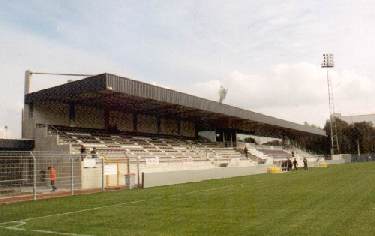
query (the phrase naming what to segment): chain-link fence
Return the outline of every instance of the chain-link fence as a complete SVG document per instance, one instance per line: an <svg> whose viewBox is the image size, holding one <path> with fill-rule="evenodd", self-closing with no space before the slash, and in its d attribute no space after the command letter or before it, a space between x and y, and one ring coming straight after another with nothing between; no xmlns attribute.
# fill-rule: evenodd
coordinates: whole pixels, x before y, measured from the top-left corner
<svg viewBox="0 0 375 236"><path fill-rule="evenodd" d="M375 161L375 153L366 153L368 154L355 155L351 155L351 162L362 162Z"/></svg>
<svg viewBox="0 0 375 236"><path fill-rule="evenodd" d="M18 193L25 192L27 188L33 187L34 179L33 175L34 161L33 156L28 152L2 152L0 155L0 195L8 195Z"/></svg>
<svg viewBox="0 0 375 236"><path fill-rule="evenodd" d="M184 165L184 160L165 159L138 157L129 157L127 153L99 153L94 159L92 155L70 154L47 152L0 152L0 203L4 203L17 201L48 198L53 197L118 189L140 187L143 185L142 171L154 171L175 170Z"/></svg>
<svg viewBox="0 0 375 236"><path fill-rule="evenodd" d="M75 190L81 190L81 163L80 156L55 153L39 152L0 152L0 201L15 200L22 200L42 198L47 197L53 194L59 195L74 194Z"/></svg>

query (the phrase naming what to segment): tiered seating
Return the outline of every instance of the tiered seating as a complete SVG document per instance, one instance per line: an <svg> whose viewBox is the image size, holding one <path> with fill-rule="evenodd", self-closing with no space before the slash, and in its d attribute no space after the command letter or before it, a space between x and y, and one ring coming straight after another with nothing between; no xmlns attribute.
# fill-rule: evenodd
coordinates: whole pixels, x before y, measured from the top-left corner
<svg viewBox="0 0 375 236"><path fill-rule="evenodd" d="M259 148L258 151L262 152L266 155L270 157L276 158L279 159L285 159L293 157L287 152L281 149L269 149Z"/></svg>
<svg viewBox="0 0 375 236"><path fill-rule="evenodd" d="M241 153L232 148L224 148L221 144L211 143L201 143L196 141L173 138L163 138L137 137L121 134L113 134L102 131L86 129L77 129L68 127L66 131L63 127L59 127L59 131L55 127L49 131L52 134L57 134L59 137L59 142L62 144L71 144L73 148L73 152L79 152L80 147L82 144L86 148L88 152L94 147L96 147L98 153L106 156L123 154L124 155L131 158L153 158L157 157L162 160L166 158L171 159L192 159L196 160L201 159L217 159L215 160L234 158L246 158Z"/></svg>
<svg viewBox="0 0 375 236"><path fill-rule="evenodd" d="M254 145L250 145L248 150L251 155L256 157L258 163L273 164L277 164L281 163L282 160L285 160L289 158L292 158L292 156L289 152L285 151L282 147L276 146Z"/></svg>
<svg viewBox="0 0 375 236"><path fill-rule="evenodd" d="M262 152L258 151L255 147L250 147L248 150L250 154L251 155L256 157L256 162L257 160L258 164L263 164L271 162L273 162L273 159L266 155Z"/></svg>

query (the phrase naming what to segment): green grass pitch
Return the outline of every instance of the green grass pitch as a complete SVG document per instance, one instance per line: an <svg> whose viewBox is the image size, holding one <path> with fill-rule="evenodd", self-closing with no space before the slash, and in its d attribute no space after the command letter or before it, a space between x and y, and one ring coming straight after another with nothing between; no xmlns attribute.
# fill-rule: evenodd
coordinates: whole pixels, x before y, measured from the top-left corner
<svg viewBox="0 0 375 236"><path fill-rule="evenodd" d="M324 168L315 168L308 171L300 171L283 174L265 174L227 179L215 180L139 190L110 192L12 204L0 206L0 235L20 236L27 235L153 235L302 235L375 235L375 163L362 163L331 166Z"/></svg>

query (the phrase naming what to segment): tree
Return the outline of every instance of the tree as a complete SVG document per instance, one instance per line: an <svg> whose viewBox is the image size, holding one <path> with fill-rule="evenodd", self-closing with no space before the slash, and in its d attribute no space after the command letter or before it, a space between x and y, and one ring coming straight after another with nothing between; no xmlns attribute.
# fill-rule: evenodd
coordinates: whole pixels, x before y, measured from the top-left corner
<svg viewBox="0 0 375 236"><path fill-rule="evenodd" d="M357 154L358 150L357 149L358 142L360 147L361 153L365 153L374 152L375 146L375 129L370 122L361 122L350 124L350 125L340 119L336 118L336 125L337 135L340 147L340 153ZM331 122L327 121L324 128L326 132L330 141L330 123Z"/></svg>

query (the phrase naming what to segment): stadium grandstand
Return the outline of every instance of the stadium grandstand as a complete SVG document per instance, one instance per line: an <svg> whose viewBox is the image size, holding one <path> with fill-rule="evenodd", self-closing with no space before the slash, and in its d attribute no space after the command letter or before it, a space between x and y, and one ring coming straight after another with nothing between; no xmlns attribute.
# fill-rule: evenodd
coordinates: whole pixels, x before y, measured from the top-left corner
<svg viewBox="0 0 375 236"><path fill-rule="evenodd" d="M237 134L277 137L290 147L299 147L306 156L302 149L312 151L315 147L326 143L326 136L324 131L318 128L295 123L176 91L152 85L138 81L105 73L30 93L25 89L25 101L22 119L22 138L35 141L34 151L44 153L60 153L56 158L62 158L61 153L69 155L79 155L83 153L77 186L84 188L99 187L100 177L97 172L96 164L88 161L92 157L108 160L125 161L120 163L127 174L138 172L137 184L140 184L139 172L156 172L207 169L221 167L246 167L265 163L276 164L292 156L292 149L283 147L255 146L237 141ZM117 186L125 183L117 177ZM245 145L250 153L242 152Z"/></svg>
<svg viewBox="0 0 375 236"><path fill-rule="evenodd" d="M362 122L370 122L374 127L375 121L375 114L371 114L355 115L343 115L340 113L335 113L334 116L339 119L346 122L346 123L350 124Z"/></svg>

